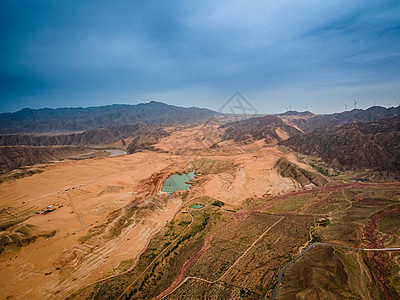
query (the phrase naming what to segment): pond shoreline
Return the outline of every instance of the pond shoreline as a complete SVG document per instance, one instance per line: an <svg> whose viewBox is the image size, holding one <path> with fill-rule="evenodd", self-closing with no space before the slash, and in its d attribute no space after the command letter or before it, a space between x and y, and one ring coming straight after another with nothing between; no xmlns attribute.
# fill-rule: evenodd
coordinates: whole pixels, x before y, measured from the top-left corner
<svg viewBox="0 0 400 300"><path fill-rule="evenodd" d="M163 186L161 190L162 192L173 193L177 191L185 190L189 190L193 184L195 182L193 182L199 174L194 171L190 171L186 173L184 172L176 172L168 176L165 180L163 184Z"/></svg>

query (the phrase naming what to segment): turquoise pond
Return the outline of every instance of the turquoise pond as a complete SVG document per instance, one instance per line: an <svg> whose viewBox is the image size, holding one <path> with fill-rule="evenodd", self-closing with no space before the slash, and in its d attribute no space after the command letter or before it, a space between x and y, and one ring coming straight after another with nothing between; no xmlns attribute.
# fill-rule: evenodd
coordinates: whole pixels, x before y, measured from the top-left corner
<svg viewBox="0 0 400 300"><path fill-rule="evenodd" d="M177 173L172 175L165 180L162 190L164 192L172 193L176 191L183 190L189 190L192 184L189 182L194 179L195 179L196 175L197 175L194 170L188 173L185 173L181 175Z"/></svg>
<svg viewBox="0 0 400 300"><path fill-rule="evenodd" d="M196 209L199 209L203 207L203 205L199 204L195 204L189 207Z"/></svg>

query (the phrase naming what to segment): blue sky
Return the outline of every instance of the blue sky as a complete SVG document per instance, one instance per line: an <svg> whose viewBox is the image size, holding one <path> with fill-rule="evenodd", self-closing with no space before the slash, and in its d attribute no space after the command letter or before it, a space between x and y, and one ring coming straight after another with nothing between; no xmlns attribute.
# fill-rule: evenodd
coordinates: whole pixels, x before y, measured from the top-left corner
<svg viewBox="0 0 400 300"><path fill-rule="evenodd" d="M345 104L351 105L356 98L360 103L359 107L366 108L375 104L385 106L397 106L400 101L400 1L269 1L86 1L54 0L16 1L2 0L0 6L0 112L15 111L24 108L94 106L118 103L132 104L154 100L176 105L205 107L217 110L238 90L261 113L276 113L284 111L290 105L292 109L302 110L307 104L312 112L323 113L342 111Z"/></svg>

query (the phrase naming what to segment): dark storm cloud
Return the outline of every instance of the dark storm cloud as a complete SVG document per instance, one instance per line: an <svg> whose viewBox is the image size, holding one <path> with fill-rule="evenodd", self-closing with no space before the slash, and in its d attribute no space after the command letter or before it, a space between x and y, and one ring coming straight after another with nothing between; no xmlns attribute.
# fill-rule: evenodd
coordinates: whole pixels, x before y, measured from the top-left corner
<svg viewBox="0 0 400 300"><path fill-rule="evenodd" d="M400 4L392 1L368 2L362 1L323 3L319 1L125 1L50 1L3 1L0 14L1 56L0 76L1 110L15 110L23 107L97 105L122 102L129 103L157 100L185 106L208 106L215 109L235 91L240 90L264 112L281 111L286 104L300 110L306 103L317 111L341 109L345 103L356 97L366 104L378 101L383 105L393 105L399 100L400 50Z"/></svg>

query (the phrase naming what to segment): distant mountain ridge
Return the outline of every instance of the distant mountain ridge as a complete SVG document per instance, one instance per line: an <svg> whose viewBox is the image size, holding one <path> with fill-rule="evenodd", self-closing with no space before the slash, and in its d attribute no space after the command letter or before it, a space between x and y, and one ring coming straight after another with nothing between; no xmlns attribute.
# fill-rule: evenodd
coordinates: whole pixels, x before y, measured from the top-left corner
<svg viewBox="0 0 400 300"><path fill-rule="evenodd" d="M279 115L259 117L228 123L220 127L226 129L223 138L225 140L233 140L239 142L253 141L264 139L267 143L276 142L280 145L286 146L297 152L319 157L332 167L343 170L368 170L382 172L392 178L400 178L400 106L388 108L374 106L366 110L358 109L327 115L316 115L310 112L302 112L290 111Z"/></svg>
<svg viewBox="0 0 400 300"><path fill-rule="evenodd" d="M354 122L371 122L378 119L385 118L389 118L400 115L400 106L387 108L378 106L374 106L365 110L361 109L355 109L338 113L323 115L314 115L309 112L296 112L292 111L277 115L279 117L283 119L307 133L319 128L331 127ZM295 116L297 118L289 118Z"/></svg>
<svg viewBox="0 0 400 300"><path fill-rule="evenodd" d="M193 107L187 108L170 105L160 102L152 101L148 103L133 105L121 105L117 104L106 106L84 108L32 109L26 108L14 113L4 113L0 114L0 134L30 134L59 131L83 131L97 128L116 127L133 124L145 121L155 121L162 126L172 126L178 124L184 124L188 122L210 118L218 115L218 113L204 108L199 108Z"/></svg>
<svg viewBox="0 0 400 300"><path fill-rule="evenodd" d="M334 127L320 128L308 133L294 136L285 141L279 143L301 153L320 157L331 166L341 169L348 170L362 170L367 169L379 171L387 171L400 176L400 115L395 117L376 120L368 123L358 122L340 125Z"/></svg>
<svg viewBox="0 0 400 300"><path fill-rule="evenodd" d="M143 122L142 122L131 125L127 125L116 127L93 129L82 132L63 135L37 136L33 135L12 134L10 135L0 135L0 146L14 146L18 145L33 146L53 146L66 145L89 146L98 146L115 142L130 137L134 138L141 135L156 134L163 136L167 135L164 130L156 126Z"/></svg>

